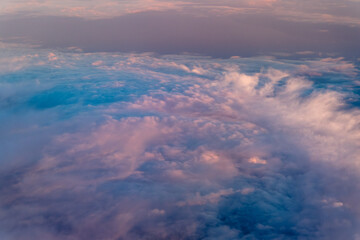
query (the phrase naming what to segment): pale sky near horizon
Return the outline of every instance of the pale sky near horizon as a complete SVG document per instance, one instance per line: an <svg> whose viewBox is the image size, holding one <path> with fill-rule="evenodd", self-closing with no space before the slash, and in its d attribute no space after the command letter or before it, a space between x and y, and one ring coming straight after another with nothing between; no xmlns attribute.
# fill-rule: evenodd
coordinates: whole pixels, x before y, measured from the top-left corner
<svg viewBox="0 0 360 240"><path fill-rule="evenodd" d="M253 13L274 15L288 20L297 21L324 22L329 22L343 24L359 25L360 21L359 11L360 7L360 1L356 0L348 0L340 1L330 0L304 1L292 0L288 1L280 0L230 0L220 1L208 0L204 1L190 0L175 1L155 0L112 0L98 1L66 0L62 1L50 0L32 0L28 1L18 0L3 0L0 10L0 15L3 16L14 14L27 14L35 16L39 15L79 17L88 19L101 18L107 18L136 13L150 11L157 11L176 10L180 12L191 13L195 15L229 15L241 13Z"/></svg>
<svg viewBox="0 0 360 240"><path fill-rule="evenodd" d="M49 48L63 48L76 47L85 51L155 52L165 54L191 53L218 57L271 55L283 57L326 56L341 56L356 59L360 57L359 49L360 29L360 1L356 0L337 1L333 0L302 1L266 0L250 0L200 1L192 0L174 1L152 0L118 1L114 0L98 1L60 1L50 0L13 1L3 0L0 9L0 41L30 43Z"/></svg>

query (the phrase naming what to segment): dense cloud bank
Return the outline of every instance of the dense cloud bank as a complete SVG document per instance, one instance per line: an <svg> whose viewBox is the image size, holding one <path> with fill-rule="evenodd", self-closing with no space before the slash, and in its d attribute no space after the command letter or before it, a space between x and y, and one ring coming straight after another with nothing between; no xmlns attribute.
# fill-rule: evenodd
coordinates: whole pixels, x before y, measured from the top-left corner
<svg viewBox="0 0 360 240"><path fill-rule="evenodd" d="M354 25L342 24L342 21L332 22L291 21L264 14L206 15L180 13L175 11L156 12L152 11L105 19L86 20L76 17L50 16L14 16L10 18L0 17L0 40L9 42L28 43L35 44L43 48L58 48L77 47L87 52L112 52L116 51L125 52L155 52L161 54L180 54L187 52L216 57L228 58L234 55L248 56L271 55L285 58L299 59L319 57L345 57L354 61L360 57L360 24Z"/></svg>
<svg viewBox="0 0 360 240"><path fill-rule="evenodd" d="M278 239L359 239L360 193L360 121L358 72L353 64L342 59L321 59L310 61L281 61L270 58L242 58L218 59L189 56L155 56L151 54L95 54L65 53L6 47L2 49L0 72L0 239L7 239Z"/></svg>
<svg viewBox="0 0 360 240"><path fill-rule="evenodd" d="M34 44L44 48L59 48L76 47L88 52L155 52L161 54L173 54L192 53L216 57L226 58L236 55L252 57L261 55L269 55L291 59L338 57L344 57L351 61L357 61L360 57L360 0L320 0L312 1L290 0L224 0L220 1L210 0L108 0L61 0L2 0L0 11L0 42Z"/></svg>

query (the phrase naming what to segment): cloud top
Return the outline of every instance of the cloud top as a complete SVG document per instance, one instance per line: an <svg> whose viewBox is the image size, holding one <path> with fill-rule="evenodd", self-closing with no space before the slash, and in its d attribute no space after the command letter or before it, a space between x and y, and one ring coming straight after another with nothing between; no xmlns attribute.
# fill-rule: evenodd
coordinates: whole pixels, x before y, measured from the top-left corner
<svg viewBox="0 0 360 240"><path fill-rule="evenodd" d="M12 48L1 57L0 126L1 177L0 182L0 236L4 239L257 239L358 239L359 233L360 117L358 87L358 70L354 64L338 57L305 61L288 61L269 58L239 58L220 59L186 55L155 56L151 54L95 54Z"/></svg>

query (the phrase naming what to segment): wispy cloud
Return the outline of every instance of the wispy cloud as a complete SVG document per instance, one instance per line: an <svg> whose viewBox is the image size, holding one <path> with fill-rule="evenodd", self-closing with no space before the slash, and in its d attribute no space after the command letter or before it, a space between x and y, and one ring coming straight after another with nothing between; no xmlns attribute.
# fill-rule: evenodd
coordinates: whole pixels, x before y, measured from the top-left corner
<svg viewBox="0 0 360 240"><path fill-rule="evenodd" d="M22 1L11 1L5 0L2 4L2 8L0 12L1 15L16 14L23 12L33 15L40 15L63 16L87 18L109 18L118 16L146 11L159 11L180 9L184 5L188 4L190 3L179 1L146 0L124 1L107 0L98 2L94 0L86 1L77 0L73 1L66 0L61 2L54 0L44 0L46 1L33 0L24 2Z"/></svg>
<svg viewBox="0 0 360 240"><path fill-rule="evenodd" d="M95 1L96 0L84 1L79 0L73 1L67 0L63 1L47 0L16 1L4 0L0 11L0 15L22 14L59 16L78 17L89 19L110 18L123 15L149 11L162 11L175 10L179 13L191 14L196 16L211 15L223 16L237 14L256 14L266 16L273 16L290 21L313 22L353 25L359 26L360 22L358 11L360 3L357 1L346 0L341 2L330 0L323 0L314 2L274 0L244 0L236 1L232 0L220 1L207 0L207 1L186 0L180 1L152 0L116 1L117 0Z"/></svg>

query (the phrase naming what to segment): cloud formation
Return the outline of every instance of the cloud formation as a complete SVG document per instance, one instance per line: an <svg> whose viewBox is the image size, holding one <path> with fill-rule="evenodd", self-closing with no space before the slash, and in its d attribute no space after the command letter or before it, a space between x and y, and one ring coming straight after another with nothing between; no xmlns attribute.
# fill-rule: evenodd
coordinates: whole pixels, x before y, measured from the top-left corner
<svg viewBox="0 0 360 240"><path fill-rule="evenodd" d="M187 53L226 58L234 55L251 57L256 56L273 56L296 59L307 59L311 57L332 58L344 57L348 60L356 60L360 55L359 47L360 28L341 21L333 22L318 22L308 21L304 18L292 21L269 14L256 13L222 14L208 14L209 10L193 10L183 11L170 10L166 11L152 11L142 12L104 19L85 19L78 17L56 16L30 16L26 14L0 18L0 40L12 43L16 42L36 45L42 48L63 49L87 52L135 52L139 53L148 52L155 52L161 54L180 54ZM214 11L218 11L218 6L214 5Z"/></svg>
<svg viewBox="0 0 360 240"><path fill-rule="evenodd" d="M25 1L3 0L0 12L0 16L8 16L20 14L25 14L33 16L57 16L78 17L86 19L100 19L111 18L131 14L154 11L159 12L173 10L183 14L189 15L204 16L214 15L221 16L243 14L256 14L264 16L274 16L289 21L304 22L318 22L345 25L359 26L360 22L359 14L360 2L352 0L346 0L339 2L335 0L321 0L313 2L308 1L288 0L226 0L220 1L208 0L204 1L192 0L178 0L174 1L162 0L139 0L125 1L109 0L101 1L91 0L87 1L75 0L65 0L60 2L55 0L35 0Z"/></svg>
<svg viewBox="0 0 360 240"><path fill-rule="evenodd" d="M112 0L99 1L93 0L88 1L74 0L76 1L66 0L61 2L54 0L32 0L24 2L25 1L14 1L4 0L2 6L0 13L0 15L6 15L17 14L23 12L33 15L69 16L70 17L80 17L89 19L100 18L107 18L147 11L159 11L179 9L183 5L187 4L186 2L178 1L147 0L120 1Z"/></svg>
<svg viewBox="0 0 360 240"><path fill-rule="evenodd" d="M11 48L7 55L0 56L2 61L0 88L1 106L0 119L0 165L0 238L5 239L268 239L359 239L360 110L357 104L358 71L353 63L337 58L306 61L282 61L271 58L239 58L221 59L184 55L155 56L151 54L97 54L65 52Z"/></svg>

